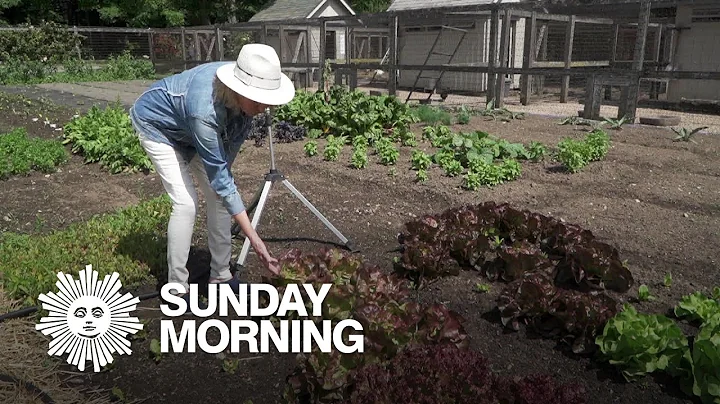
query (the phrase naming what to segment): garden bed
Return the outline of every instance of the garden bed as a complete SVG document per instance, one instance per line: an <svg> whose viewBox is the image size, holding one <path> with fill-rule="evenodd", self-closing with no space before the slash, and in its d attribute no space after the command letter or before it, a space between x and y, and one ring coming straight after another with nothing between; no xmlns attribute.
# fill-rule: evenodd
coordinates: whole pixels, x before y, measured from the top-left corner
<svg viewBox="0 0 720 404"><path fill-rule="evenodd" d="M598 239L615 247L631 271L635 283L627 293L610 293L621 302L631 301L640 311L666 314L683 296L720 285L720 239L716 236L720 221L720 205L717 201L720 187L720 138L698 133L693 139L698 143L673 142L674 132L662 128L626 127L619 131L608 130L612 143L604 160L591 163L581 171L572 175L555 162L522 162L521 178L498 186L471 191L463 189L460 177L446 178L438 167L429 168L426 182L415 183L416 171L410 170L412 147L402 147L395 168L377 164L377 156L370 155L368 167L361 170L350 167L350 149L346 147L335 162L324 161L321 155L306 158L303 141L276 145L276 164L305 196L362 251L356 256L389 272L400 247L397 237L408 221L464 205L493 201L547 215L591 231ZM494 307L503 285L486 279L475 272L462 271L457 275L437 279L420 290L420 302L439 302L462 315L471 348L484 356L494 371L506 375L549 374L564 382L579 382L586 387L588 403L632 402L665 404L693 402L672 383L651 376L634 383L626 383L617 369L571 351L568 345L533 334L522 326L516 333L504 327ZM176 401L234 403L250 400L255 403L280 402L286 379L295 366L295 355L229 355L224 358L203 354L166 355L155 359L150 351L150 339L159 338L158 300L143 301L137 315L147 320L146 334L133 341L133 355L117 357L115 366L100 374L74 377L76 385L120 390L128 400L141 399L156 403ZM0 230L31 232L63 228L97 214L132 205L163 193L155 174L109 174L96 165L84 165L76 155L56 174L36 173L2 182ZM258 230L276 257L296 248L312 253L322 247L338 247L339 240L280 184L274 187ZM512 142L540 142L553 147L565 137L581 139L587 134L581 126L559 125L557 120L533 116L504 123L474 116L468 125L451 125L454 132L481 130ZM269 165L268 148L247 143L234 168L236 181L247 201L258 188ZM31 136L51 138L60 133L44 124L44 117L61 125L73 115L69 111L43 112L43 119L33 123L32 114L2 115L0 127L24 125ZM193 273L206 271L209 259L205 250L204 220L197 221L196 246L189 267ZM249 279L258 280L263 274L253 253L248 257ZM641 283L648 286L655 300L639 302L633 300ZM489 284L489 292L479 293L477 284ZM413 124L414 133L421 134L424 124ZM662 286L667 275L672 274L671 287ZM430 150L429 144L421 141L419 148ZM327 141L320 139L317 146L322 150ZM142 290L152 290L156 285L150 284Z"/></svg>

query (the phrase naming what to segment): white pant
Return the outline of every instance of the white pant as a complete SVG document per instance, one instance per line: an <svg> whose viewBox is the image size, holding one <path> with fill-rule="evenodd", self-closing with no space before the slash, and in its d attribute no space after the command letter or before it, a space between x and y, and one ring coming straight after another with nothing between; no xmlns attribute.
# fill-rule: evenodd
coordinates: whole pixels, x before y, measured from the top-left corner
<svg viewBox="0 0 720 404"><path fill-rule="evenodd" d="M172 201L172 209L167 230L168 244L167 250L168 270L168 282L181 284L189 291L189 273L186 267L198 208L198 197L189 171L192 171L199 184L207 203L207 218L208 244L211 255L210 272L211 281L216 280L223 281L231 279L230 265L232 245L231 226L231 217L223 205L221 200L211 187L204 168L199 157L195 156L190 164L170 145L152 141L139 134L140 142L153 163L156 170L162 180L165 189Z"/></svg>

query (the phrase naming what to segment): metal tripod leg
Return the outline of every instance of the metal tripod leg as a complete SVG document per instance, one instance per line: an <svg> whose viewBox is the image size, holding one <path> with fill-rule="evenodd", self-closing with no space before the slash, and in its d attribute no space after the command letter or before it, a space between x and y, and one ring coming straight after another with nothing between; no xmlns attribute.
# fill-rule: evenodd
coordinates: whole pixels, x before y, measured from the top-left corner
<svg viewBox="0 0 720 404"><path fill-rule="evenodd" d="M278 171L274 171L266 176L266 181L258 199L252 219L251 224L254 230L256 229L273 183L280 180L293 194L297 198L321 220L321 222L339 238L349 250L354 252L358 251L350 241L314 206ZM241 252L238 257L237 263L240 268L242 268L249 252L250 244L249 240L246 236L244 242Z"/></svg>
<svg viewBox="0 0 720 404"><path fill-rule="evenodd" d="M251 222L252 228L256 230L265 204L267 200L273 181L268 179L265 183L261 193L253 216ZM250 245L249 237L245 237L242 249L237 261L237 264L242 267L249 251Z"/></svg>
<svg viewBox="0 0 720 404"><path fill-rule="evenodd" d="M335 228L329 220L320 212L285 178L282 182L297 198L301 200L304 205L309 209L321 220L323 224L335 234L345 245L349 250L353 251L357 251L352 244L339 230Z"/></svg>

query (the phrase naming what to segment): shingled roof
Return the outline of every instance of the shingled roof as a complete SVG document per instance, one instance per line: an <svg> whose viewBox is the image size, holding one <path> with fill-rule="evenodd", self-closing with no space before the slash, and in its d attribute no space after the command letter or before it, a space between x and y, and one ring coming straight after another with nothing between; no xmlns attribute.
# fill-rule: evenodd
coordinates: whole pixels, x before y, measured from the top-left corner
<svg viewBox="0 0 720 404"><path fill-rule="evenodd" d="M565 6L586 7L612 5L623 5L638 4L642 0L446 0L442 1L432 0L394 0L387 11L394 12L392 11L416 10L438 8L458 8L477 6L485 6L517 3L538 6L552 6L561 7ZM704 4L713 4L718 0L651 0L651 5L660 7L684 4L691 4L695 5Z"/></svg>
<svg viewBox="0 0 720 404"><path fill-rule="evenodd" d="M272 21L288 19L297 19L310 18L328 2L334 0L275 0L265 8L254 15L249 21ZM345 1L339 0L338 2L347 9L349 14L354 15L355 13Z"/></svg>
<svg viewBox="0 0 720 404"><path fill-rule="evenodd" d="M524 2L521 0L445 0L441 2L434 0L395 0L388 9L388 11L397 11L423 9L438 8L463 7L479 5L501 4L512 3L517 3Z"/></svg>

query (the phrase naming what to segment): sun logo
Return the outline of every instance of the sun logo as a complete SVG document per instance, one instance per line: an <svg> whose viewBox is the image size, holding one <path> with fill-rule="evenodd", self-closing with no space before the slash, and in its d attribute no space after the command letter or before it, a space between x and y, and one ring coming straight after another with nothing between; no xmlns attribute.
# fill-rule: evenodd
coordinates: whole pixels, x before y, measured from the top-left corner
<svg viewBox="0 0 720 404"><path fill-rule="evenodd" d="M67 363L74 365L80 370L84 372L86 361L91 360L95 372L99 372L101 367L113 362L112 353L131 354L130 343L126 336L130 333L134 334L144 327L136 317L130 317L129 313L135 309L140 300L129 293L122 295L118 292L122 286L117 273L106 275L102 281L98 281L99 274L89 265L79 272L79 280L75 280L72 276L60 272L57 276L59 280L56 284L60 293L41 294L38 299L43 302L42 307L50 313L34 327L45 335L51 335L48 354L60 356L69 352Z"/></svg>

